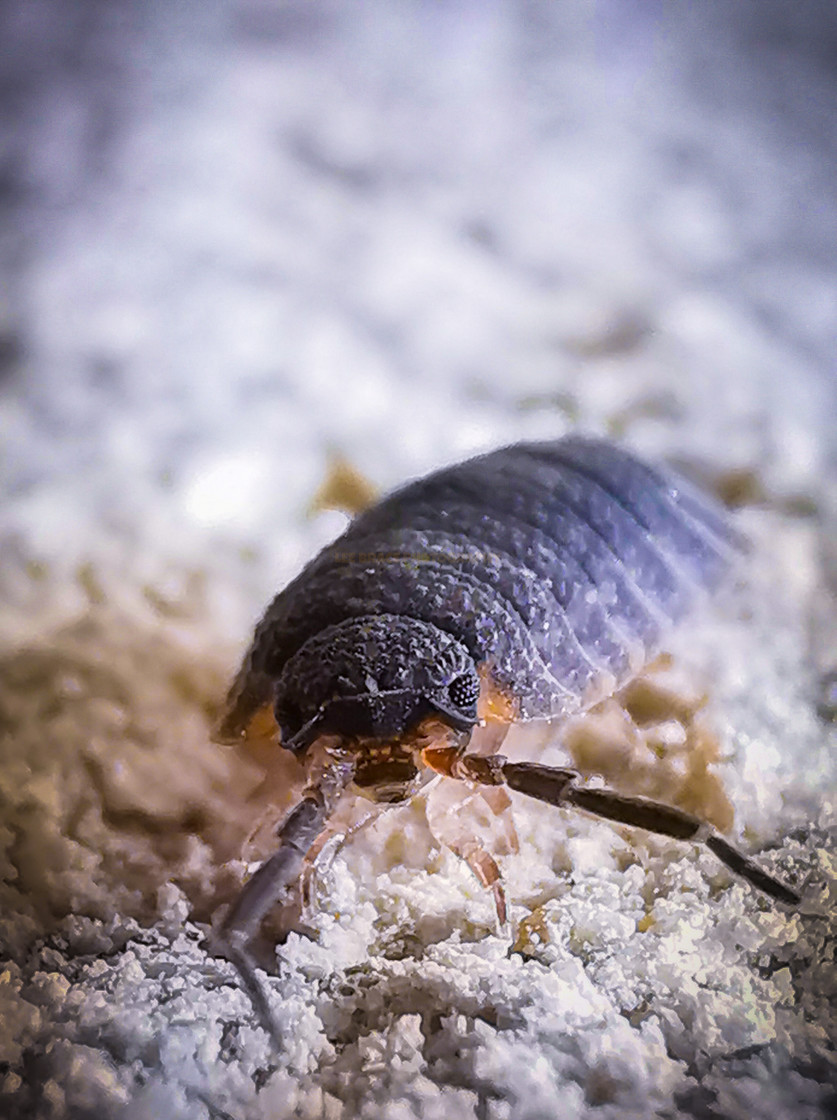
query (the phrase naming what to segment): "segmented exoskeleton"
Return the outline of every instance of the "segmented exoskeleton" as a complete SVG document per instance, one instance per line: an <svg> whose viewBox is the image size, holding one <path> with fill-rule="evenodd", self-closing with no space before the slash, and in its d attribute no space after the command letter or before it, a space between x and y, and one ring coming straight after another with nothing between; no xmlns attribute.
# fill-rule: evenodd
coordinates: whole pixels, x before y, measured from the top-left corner
<svg viewBox="0 0 837 1120"><path fill-rule="evenodd" d="M269 908L296 876L349 785L378 801L399 802L411 796L426 769L482 786L506 786L551 804L572 805L604 817L682 839L701 840L732 869L775 899L791 904L799 899L696 817L655 801L577 786L574 772L468 750L474 728L493 725L495 749L511 722L563 719L610 695L648 663L670 626L684 616L698 596L715 588L737 550L737 537L720 508L672 474L645 464L611 442L574 436L553 442L514 445L446 469L403 487L361 515L275 598L260 622L232 689L218 737L237 741L257 712L269 704L275 714L281 745L308 761L308 785L279 831L279 849L250 880L224 922L228 948L267 1023L271 1019L245 947ZM463 853L504 911L498 871L490 858L476 847Z"/></svg>

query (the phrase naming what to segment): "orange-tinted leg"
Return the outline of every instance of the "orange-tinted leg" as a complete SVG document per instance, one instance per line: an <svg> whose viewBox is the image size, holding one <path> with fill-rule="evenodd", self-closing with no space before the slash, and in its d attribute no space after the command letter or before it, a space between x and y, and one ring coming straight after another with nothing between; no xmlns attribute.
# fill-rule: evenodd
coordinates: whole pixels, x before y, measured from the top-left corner
<svg viewBox="0 0 837 1120"><path fill-rule="evenodd" d="M300 896L303 920L308 920L315 908L316 896L316 882L319 870L318 866L326 849L331 849L327 854L327 865L329 865L345 842L378 816L380 806L367 807L361 816L345 820L333 819L323 830L306 853L303 862L300 878ZM339 810L335 817L340 817Z"/></svg>
<svg viewBox="0 0 837 1120"><path fill-rule="evenodd" d="M460 852L452 849L465 860L483 887L491 890L493 897L499 925L501 929L505 927L507 922L507 911L505 894L499 869L495 861L491 855L476 844Z"/></svg>
<svg viewBox="0 0 837 1120"><path fill-rule="evenodd" d="M466 785L459 781L446 781L429 792L426 811L429 826L435 838L467 863L483 887L491 891L500 927L505 927L507 920L507 907L500 871L494 857L475 833L481 833L498 850L513 852L518 851L518 841L510 811L511 801L505 790L495 787ZM428 748L423 752L422 759L433 769L448 777L456 753L447 748Z"/></svg>

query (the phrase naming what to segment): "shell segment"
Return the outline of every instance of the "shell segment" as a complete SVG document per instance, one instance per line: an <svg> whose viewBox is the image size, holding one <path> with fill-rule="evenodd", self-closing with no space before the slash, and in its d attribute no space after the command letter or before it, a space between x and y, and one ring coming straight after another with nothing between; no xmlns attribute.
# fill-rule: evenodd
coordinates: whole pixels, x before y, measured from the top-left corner
<svg viewBox="0 0 837 1120"><path fill-rule="evenodd" d="M372 738L395 736L432 710L443 714L454 724L466 729L475 723L480 685L477 669L466 649L454 638L432 625L413 618L381 614L348 619L318 631L286 661L276 687L276 714L284 745L294 750L303 749L317 734L333 733Z"/></svg>

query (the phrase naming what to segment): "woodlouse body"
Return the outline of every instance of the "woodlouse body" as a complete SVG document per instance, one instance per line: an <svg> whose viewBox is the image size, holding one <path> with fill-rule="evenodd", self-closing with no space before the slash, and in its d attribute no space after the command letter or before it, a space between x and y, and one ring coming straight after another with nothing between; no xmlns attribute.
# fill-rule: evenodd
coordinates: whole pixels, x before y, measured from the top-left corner
<svg viewBox="0 0 837 1120"><path fill-rule="evenodd" d="M512 763L496 753L507 727L515 721L560 720L608 696L647 664L668 628L685 614L697 596L715 588L737 550L737 537L719 507L664 470L650 467L607 441L573 436L556 442L514 445L443 470L403 487L361 515L275 598L262 619L233 686L218 738L235 742L265 705L273 708L282 745L306 760L308 785L279 830L279 849L254 875L225 919L226 948L269 1027L271 1015L246 947L269 907L315 856L340 797L351 786L382 802L403 801L428 770L468 782L498 813L508 801L502 785L554 805L566 805L673 837L703 841L727 865L774 898L793 903L799 898L690 813L651 800L577 786L574 772L527 762ZM506 918L498 865L478 843L458 835L449 843L493 892L499 917Z"/></svg>
<svg viewBox="0 0 837 1120"><path fill-rule="evenodd" d="M521 720L562 718L611 693L644 665L668 626L684 615L699 589L712 589L733 552L733 535L718 508L672 477L648 467L611 443L575 437L552 443L515 445L444 470L406 486L361 515L274 600L262 620L231 696L223 736L235 740L259 706L274 703L283 745L300 752L321 732L384 738L401 735L422 716L435 712L463 729L476 723L478 695L487 683L504 698L509 715Z"/></svg>

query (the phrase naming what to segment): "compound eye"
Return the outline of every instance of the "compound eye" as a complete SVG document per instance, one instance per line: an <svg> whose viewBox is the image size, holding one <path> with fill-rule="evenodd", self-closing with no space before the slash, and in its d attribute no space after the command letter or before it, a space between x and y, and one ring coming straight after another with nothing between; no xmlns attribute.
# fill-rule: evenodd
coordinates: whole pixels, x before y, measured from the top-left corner
<svg viewBox="0 0 837 1120"><path fill-rule="evenodd" d="M473 675L469 674L456 677L448 687L448 695L453 706L458 709L465 710L472 708L478 701L480 690L480 681Z"/></svg>

